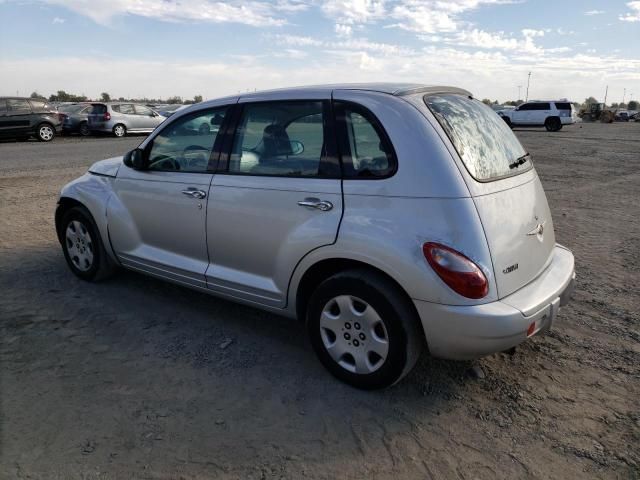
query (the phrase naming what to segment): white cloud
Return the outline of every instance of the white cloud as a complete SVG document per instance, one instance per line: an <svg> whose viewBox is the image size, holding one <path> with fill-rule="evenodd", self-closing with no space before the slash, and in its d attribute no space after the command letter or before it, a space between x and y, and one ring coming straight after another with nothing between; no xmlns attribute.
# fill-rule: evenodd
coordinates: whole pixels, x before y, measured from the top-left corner
<svg viewBox="0 0 640 480"><path fill-rule="evenodd" d="M632 12L628 13L619 16L619 20L629 22L640 22L640 1L631 1L626 4L628 8L632 10Z"/></svg>
<svg viewBox="0 0 640 480"><path fill-rule="evenodd" d="M279 45L294 47L322 46L324 42L318 39L306 36L302 36L287 34L275 34L271 35L266 35L265 37L273 40Z"/></svg>
<svg viewBox="0 0 640 480"><path fill-rule="evenodd" d="M353 31L353 27L351 25L339 24L339 23L335 25L335 31L337 36L340 37L349 37L352 35Z"/></svg>
<svg viewBox="0 0 640 480"><path fill-rule="evenodd" d="M601 10L595 10L596 9L592 10L586 11L585 10L584 15L589 16L600 15L605 13L605 11Z"/></svg>
<svg viewBox="0 0 640 480"><path fill-rule="evenodd" d="M213 0L182 0L177 2L146 0L41 0L46 3L62 6L77 13L90 18L99 24L108 25L114 17L125 15L133 15L157 19L162 21L179 22L185 21L219 23L239 23L254 26L279 26L287 23L284 15L306 9L307 5L295 0L280 0L274 3L253 0L247 1L234 0L225 2Z"/></svg>
<svg viewBox="0 0 640 480"><path fill-rule="evenodd" d="M329 17L335 19L344 24L365 23L379 19L383 17L385 11L384 4L384 0L325 0L322 4L322 11Z"/></svg>
<svg viewBox="0 0 640 480"><path fill-rule="evenodd" d="M65 23L65 19L60 17L54 17L52 21L52 24L61 24Z"/></svg>

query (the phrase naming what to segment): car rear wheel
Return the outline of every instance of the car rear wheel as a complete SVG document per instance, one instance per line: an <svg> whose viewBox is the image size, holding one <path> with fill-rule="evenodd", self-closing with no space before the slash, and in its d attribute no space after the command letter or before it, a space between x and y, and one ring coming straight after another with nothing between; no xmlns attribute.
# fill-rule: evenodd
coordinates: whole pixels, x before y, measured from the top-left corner
<svg viewBox="0 0 640 480"><path fill-rule="evenodd" d="M113 132L114 136L118 137L122 137L126 136L126 128L123 124L118 124L113 127Z"/></svg>
<svg viewBox="0 0 640 480"><path fill-rule="evenodd" d="M509 117L503 116L502 118L505 122L509 128L513 128L512 122L511 121Z"/></svg>
<svg viewBox="0 0 640 480"><path fill-rule="evenodd" d="M78 206L72 208L65 213L59 228L64 255L68 265L74 274L85 281L99 281L109 277L115 272L116 268L105 250L97 228L89 212L83 207Z"/></svg>
<svg viewBox="0 0 640 480"><path fill-rule="evenodd" d="M36 135L39 141L44 142L48 142L52 140L55 136L55 130L50 124L44 123L38 126Z"/></svg>
<svg viewBox="0 0 640 480"><path fill-rule="evenodd" d="M558 131L562 128L562 124L559 118L555 117L550 117L552 118L547 118L544 125L547 131L554 132Z"/></svg>
<svg viewBox="0 0 640 480"><path fill-rule="evenodd" d="M89 136L91 132L88 126L88 123L86 122L81 122L79 126L79 134L82 136Z"/></svg>
<svg viewBox="0 0 640 480"><path fill-rule="evenodd" d="M307 326L311 342L321 362L337 378L357 388L374 389L387 387L399 381L413 368L422 350L424 338L417 315L410 302L395 284L380 274L364 269L357 269L339 273L322 282L311 296L307 311Z"/></svg>

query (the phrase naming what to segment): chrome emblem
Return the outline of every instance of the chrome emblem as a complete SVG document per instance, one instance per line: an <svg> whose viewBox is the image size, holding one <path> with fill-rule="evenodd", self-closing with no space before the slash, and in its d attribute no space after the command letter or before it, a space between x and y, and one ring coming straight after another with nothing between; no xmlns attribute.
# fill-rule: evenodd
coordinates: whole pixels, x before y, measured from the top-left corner
<svg viewBox="0 0 640 480"><path fill-rule="evenodd" d="M536 236L538 240L542 242L543 241L544 225L546 224L546 220L544 222L537 224L535 228L529 232L528 231L527 236ZM537 221L537 216L536 219Z"/></svg>

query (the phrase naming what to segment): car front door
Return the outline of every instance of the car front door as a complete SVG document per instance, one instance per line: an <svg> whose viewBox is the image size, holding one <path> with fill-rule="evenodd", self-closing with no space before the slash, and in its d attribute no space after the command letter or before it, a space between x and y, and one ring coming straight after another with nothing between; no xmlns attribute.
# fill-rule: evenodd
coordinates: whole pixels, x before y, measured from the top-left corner
<svg viewBox="0 0 640 480"><path fill-rule="evenodd" d="M517 107L517 108L513 113L513 124L526 125L531 123L531 110L532 104L525 103Z"/></svg>
<svg viewBox="0 0 640 480"><path fill-rule="evenodd" d="M207 212L207 198L213 174L211 162L217 160L216 131L204 134L187 126L199 118L211 118L212 114L224 117L227 107L211 107L177 119L164 127L158 134L143 144L143 155L145 166L141 171L122 165L114 183L115 197L109 201L107 209L109 233L115 253L125 266L169 279L176 282L204 288L206 283L204 274L209 264L206 238L205 223Z"/></svg>
<svg viewBox="0 0 640 480"><path fill-rule="evenodd" d="M335 242L343 207L339 164L337 159L333 123L330 119L330 98L319 93L318 97L300 101L284 101L276 94L266 94L241 98L235 112L236 123L235 136L227 135L229 151L221 156L218 169L212 183L208 200L207 231L210 265L205 274L209 289L247 301L273 307L285 307L288 284L295 266L309 251Z"/></svg>
<svg viewBox="0 0 640 480"><path fill-rule="evenodd" d="M147 130L152 130L157 127L160 123L160 116L154 112L151 108L141 105L134 105L136 116L136 121L139 126L139 128Z"/></svg>
<svg viewBox="0 0 640 480"><path fill-rule="evenodd" d="M5 120L7 127L6 133L9 135L27 135L30 133L32 121L32 114L31 107L28 101L24 99L10 99L7 100L8 111Z"/></svg>

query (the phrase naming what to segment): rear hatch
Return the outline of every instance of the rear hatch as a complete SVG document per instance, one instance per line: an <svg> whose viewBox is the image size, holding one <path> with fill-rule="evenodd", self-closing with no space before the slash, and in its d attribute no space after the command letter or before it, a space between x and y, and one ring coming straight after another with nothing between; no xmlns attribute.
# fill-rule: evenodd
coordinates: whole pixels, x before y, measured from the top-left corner
<svg viewBox="0 0 640 480"><path fill-rule="evenodd" d="M546 197L539 179L533 167L530 157L506 123L491 109L477 100L458 94L425 95L424 100L452 142L468 174L467 178L471 193L484 229L492 259L499 299L507 296L534 280L548 265L555 243L555 238L551 216Z"/></svg>
<svg viewBox="0 0 640 480"><path fill-rule="evenodd" d="M563 122L564 123L575 122L576 114L575 109L570 102L563 102L557 101L554 102L559 115Z"/></svg>
<svg viewBox="0 0 640 480"><path fill-rule="evenodd" d="M92 108L90 110L87 118L89 126L95 127L100 126L106 121L110 119L110 115L107 106L104 104L92 104Z"/></svg>

